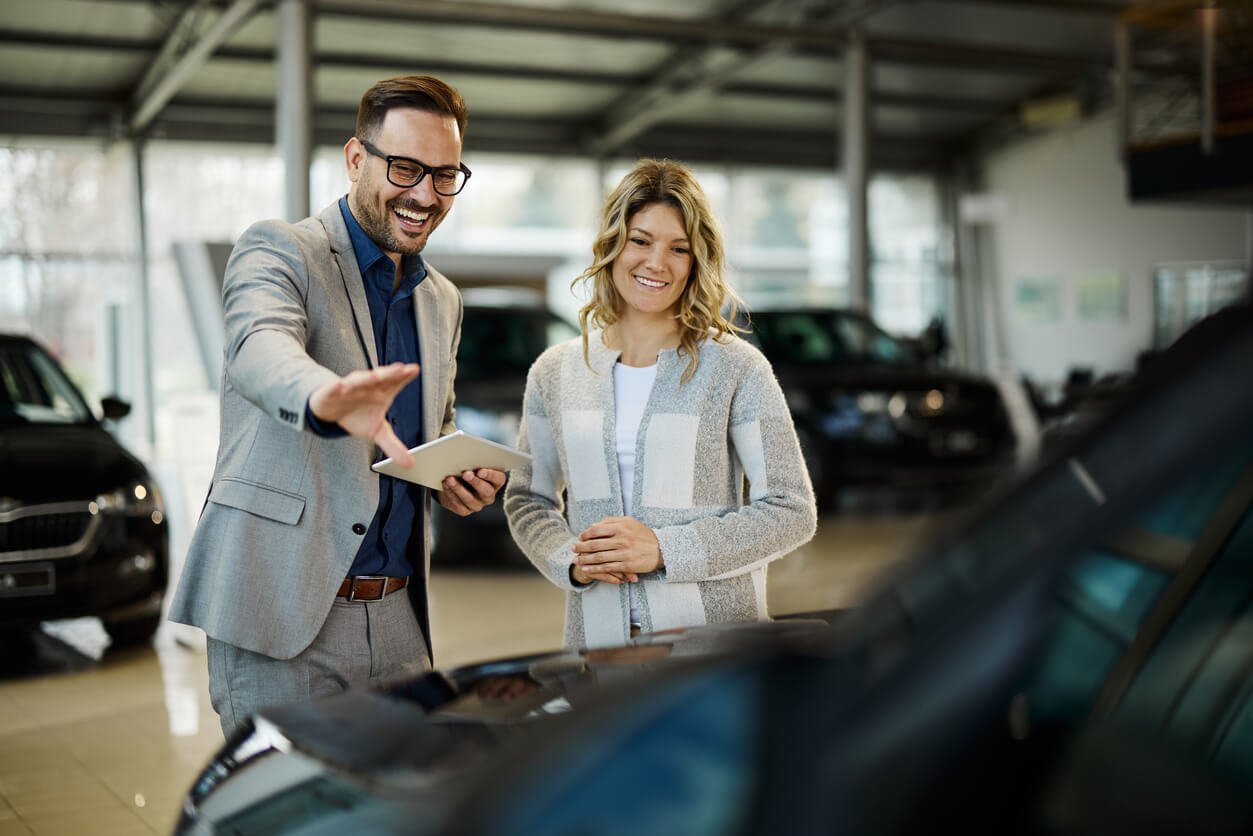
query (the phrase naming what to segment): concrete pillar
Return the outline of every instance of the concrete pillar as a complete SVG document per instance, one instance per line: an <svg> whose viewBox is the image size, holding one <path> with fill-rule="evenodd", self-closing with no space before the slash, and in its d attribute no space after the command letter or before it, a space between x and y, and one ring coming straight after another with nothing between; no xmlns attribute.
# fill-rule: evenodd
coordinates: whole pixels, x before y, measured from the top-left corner
<svg viewBox="0 0 1253 836"><path fill-rule="evenodd" d="M286 220L295 222L310 215L310 178L312 139L312 81L311 58L312 27L308 0L279 0L277 22L276 142L285 170L284 213Z"/></svg>
<svg viewBox="0 0 1253 836"><path fill-rule="evenodd" d="M849 298L851 306L869 313L871 300L870 273L870 249L868 223L869 62L864 32L852 28L845 51L842 103L843 124L842 161L841 166L847 201L848 235Z"/></svg>
<svg viewBox="0 0 1253 836"><path fill-rule="evenodd" d="M142 393L145 426L143 440L148 444L148 456L155 452L155 416L153 340L154 319L152 314L146 216L144 205L144 136L132 138L133 160L133 202L135 214L137 283L137 291L140 322L140 385Z"/></svg>

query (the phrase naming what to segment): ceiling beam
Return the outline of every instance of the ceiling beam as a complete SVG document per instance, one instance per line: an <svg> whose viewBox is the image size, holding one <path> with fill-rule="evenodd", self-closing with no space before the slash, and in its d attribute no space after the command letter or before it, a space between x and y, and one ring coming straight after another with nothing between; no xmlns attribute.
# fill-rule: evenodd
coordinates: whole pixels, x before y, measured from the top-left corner
<svg viewBox="0 0 1253 836"><path fill-rule="evenodd" d="M1088 69L1099 63L1088 56L1070 53L999 49L976 45L885 37L868 37L867 45L876 63L953 66L1010 72L1035 72L1045 69L1072 71ZM146 39L70 36L53 33L0 28L0 45L29 46L57 49L150 54L160 48L161 42ZM343 66L380 67L413 62L412 56L386 56L351 54L323 50L314 54L315 63ZM543 68L527 68L521 72L578 82L580 76L612 83L617 78L636 79L640 77L584 70L574 71ZM490 63L437 59L423 64L448 67L450 71L485 74L511 74L520 68L504 65L496 68ZM213 54L218 57L270 63L274 61L274 50L264 48L222 47ZM835 60L841 53L842 46L816 48L800 44L795 51L801 56ZM1150 64L1136 64L1137 71L1164 73L1181 69L1158 62ZM1112 68L1112 45L1108 65Z"/></svg>
<svg viewBox="0 0 1253 836"><path fill-rule="evenodd" d="M207 10L209 4L201 2L185 10L157 55L137 85L131 98L128 130L131 135L140 134L157 114L206 60L256 9L260 0L236 0L202 32L198 33L199 20Z"/></svg>
<svg viewBox="0 0 1253 836"><path fill-rule="evenodd" d="M695 49L675 48L654 66L645 82L630 87L601 109L598 115L587 120L591 128L581 141L583 148L593 156L604 156L685 105L697 94L710 91L748 63L746 50L727 50L711 43ZM752 20L766 14L788 14L791 10L787 4L768 0L724 0L716 16L722 18L740 18Z"/></svg>
<svg viewBox="0 0 1253 836"><path fill-rule="evenodd" d="M453 0L424 0L416 3L409 0L314 0L314 8L319 15L335 15L356 18L380 18L392 23L399 21L418 21L486 26L514 30L521 28L567 34L698 43L717 42L732 45L759 45L783 40L800 45L836 49L846 40L842 32L811 27L756 25L727 22L711 18L623 14L579 9Z"/></svg>
<svg viewBox="0 0 1253 836"><path fill-rule="evenodd" d="M594 156L609 155L622 145L686 106L696 97L711 94L726 88L731 79L794 49L792 41L780 40L729 50L719 45L710 44L695 52L676 53L658 66L649 82L622 95L589 123L595 128L583 141L585 149ZM856 0L834 9L827 3L816 4L808 0L780 3L769 0L741 0L718 15L743 17L746 23L760 26L759 16L776 16L790 27L835 27L841 30L866 18L894 0Z"/></svg>

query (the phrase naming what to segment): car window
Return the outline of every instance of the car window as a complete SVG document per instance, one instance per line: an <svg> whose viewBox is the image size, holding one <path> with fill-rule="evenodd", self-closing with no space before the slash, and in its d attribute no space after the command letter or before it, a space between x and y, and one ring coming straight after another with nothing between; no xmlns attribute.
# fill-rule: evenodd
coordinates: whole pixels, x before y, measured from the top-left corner
<svg viewBox="0 0 1253 836"><path fill-rule="evenodd" d="M1177 745L1197 747L1253 785L1253 620L1253 601L1249 600L1253 582L1253 513L1247 511L1132 683L1115 716L1127 722L1149 723Z"/></svg>
<svg viewBox="0 0 1253 836"><path fill-rule="evenodd" d="M764 311L751 314L752 337L772 363L785 363L807 365L835 365L856 362L869 362L896 365L917 365L917 355L908 345L881 330L869 320L838 311Z"/></svg>
<svg viewBox="0 0 1253 836"><path fill-rule="evenodd" d="M52 358L35 346L20 344L0 345L0 420L15 420L47 424L78 424L90 422L92 418L91 412L74 387L61 371Z"/></svg>
<svg viewBox="0 0 1253 836"><path fill-rule="evenodd" d="M854 355L877 362L896 365L916 363L915 353L904 344L884 332L867 320L847 315L838 315L833 318L832 324L839 337Z"/></svg>
<svg viewBox="0 0 1253 836"><path fill-rule="evenodd" d="M1057 591L1056 608L1040 660L1027 693L1033 722L1086 717L1150 617L1171 619L1161 639L1150 643L1143 662L1129 672L1130 682L1113 709L1113 718L1203 752L1253 783L1253 600L1253 515L1247 510L1253 491L1253 440L1230 448L1197 473L1166 485L1166 495L1136 521L1139 529L1165 536L1182 545L1186 559L1173 571L1126 554L1094 550L1069 570ZM1215 536L1223 542L1211 564L1197 567ZM1185 589L1189 575L1202 572L1194 590ZM1184 602L1175 612L1174 599Z"/></svg>
<svg viewBox="0 0 1253 836"><path fill-rule="evenodd" d="M1130 645L1140 625L1169 582L1169 573L1109 553L1091 552L1066 573L1056 593L1055 608L1042 654L1026 692L1032 721L1038 723L1061 719L1074 720L1087 714L1115 664Z"/></svg>
<svg viewBox="0 0 1253 836"><path fill-rule="evenodd" d="M499 378L524 376L533 362L549 345L578 335L578 330L543 309L527 310L499 308L479 308L466 305L457 360L457 382L491 380Z"/></svg>
<svg viewBox="0 0 1253 836"><path fill-rule="evenodd" d="M752 318L752 330L762 351L773 363L784 362L799 364L831 364L844 362L849 359L848 352L826 324L812 314L804 312L780 312L772 313L754 314Z"/></svg>

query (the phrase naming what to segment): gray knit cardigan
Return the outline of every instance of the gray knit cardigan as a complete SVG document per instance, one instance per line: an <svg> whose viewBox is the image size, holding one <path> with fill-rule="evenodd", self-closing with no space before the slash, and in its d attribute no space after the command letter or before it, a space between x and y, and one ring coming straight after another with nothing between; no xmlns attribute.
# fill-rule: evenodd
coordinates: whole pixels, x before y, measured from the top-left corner
<svg viewBox="0 0 1253 836"><path fill-rule="evenodd" d="M711 623L766 620L766 565L812 538L817 523L814 496L785 399L768 363L757 349L737 337L726 342L704 341L694 375L680 387L687 360L675 350L663 351L637 436L633 492L633 516L656 532L665 566L641 577L636 591L644 631ZM533 456L531 465L511 471L504 502L511 532L523 552L550 581L568 591L564 641L570 647L617 646L629 641L628 586L597 582L580 588L570 581L571 548L579 533L605 517L624 515L615 444L615 417L612 369L620 353L604 346L599 331L589 335L591 369L584 361L581 340L575 339L550 348L535 361L528 375L518 446Z"/></svg>

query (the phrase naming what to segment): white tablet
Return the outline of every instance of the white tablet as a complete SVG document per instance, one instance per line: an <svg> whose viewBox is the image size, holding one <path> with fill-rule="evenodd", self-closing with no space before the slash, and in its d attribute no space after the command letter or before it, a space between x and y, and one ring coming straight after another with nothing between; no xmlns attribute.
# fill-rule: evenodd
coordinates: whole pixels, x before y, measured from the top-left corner
<svg viewBox="0 0 1253 836"><path fill-rule="evenodd" d="M510 447L459 430L450 434L410 449L415 464L407 469L390 457L370 465L375 472L417 483L433 489L441 489L443 480L450 475L458 475L464 471L491 468L505 471L529 463L532 457Z"/></svg>

